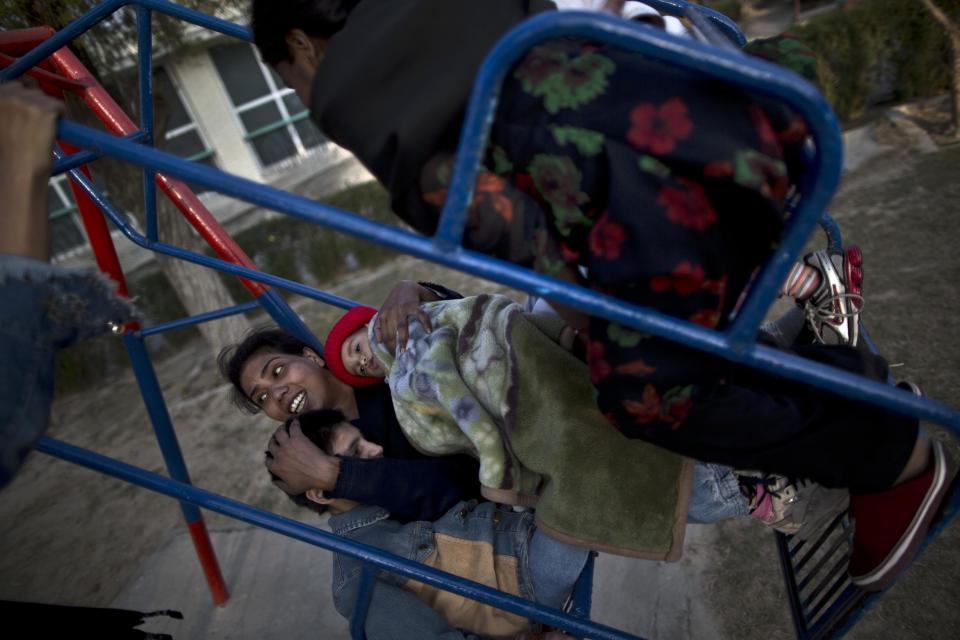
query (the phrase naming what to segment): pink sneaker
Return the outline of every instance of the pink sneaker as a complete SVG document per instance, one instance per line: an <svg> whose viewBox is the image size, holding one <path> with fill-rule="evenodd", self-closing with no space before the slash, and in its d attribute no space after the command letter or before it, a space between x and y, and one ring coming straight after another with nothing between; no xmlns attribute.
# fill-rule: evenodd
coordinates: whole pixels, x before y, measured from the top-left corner
<svg viewBox="0 0 960 640"><path fill-rule="evenodd" d="M880 591L890 586L912 561L957 472L956 464L945 451L941 442L931 441L932 461L929 469L919 476L879 493L858 495L852 495L850 501L850 514L854 522L854 528L849 573L853 584L867 591Z"/></svg>

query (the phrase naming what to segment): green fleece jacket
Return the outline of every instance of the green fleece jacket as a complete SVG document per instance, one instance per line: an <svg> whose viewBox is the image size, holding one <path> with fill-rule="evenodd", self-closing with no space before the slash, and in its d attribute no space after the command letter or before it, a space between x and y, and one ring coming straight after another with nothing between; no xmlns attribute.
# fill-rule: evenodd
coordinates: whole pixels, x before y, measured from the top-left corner
<svg viewBox="0 0 960 640"><path fill-rule="evenodd" d="M397 357L375 341L371 326L370 339L377 356L389 369L388 379L398 420L411 443L426 454L470 453L479 459L482 494L493 501L536 507L537 525L546 533L563 541L613 553L658 560L675 560L680 558L691 477L690 461L639 440L628 440L600 414L586 366L555 342L564 324L556 318L528 314L517 304L502 296L483 296L424 304L434 330L430 334L413 321L405 351Z"/></svg>

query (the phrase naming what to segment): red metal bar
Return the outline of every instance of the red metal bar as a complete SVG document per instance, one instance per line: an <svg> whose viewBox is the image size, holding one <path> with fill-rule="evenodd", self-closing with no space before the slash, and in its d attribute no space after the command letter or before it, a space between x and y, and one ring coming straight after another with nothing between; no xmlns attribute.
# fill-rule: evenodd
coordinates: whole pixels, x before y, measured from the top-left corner
<svg viewBox="0 0 960 640"><path fill-rule="evenodd" d="M194 193L183 182L158 173L155 182L220 258L234 264L255 269L256 265L224 230L216 219ZM81 86L83 99L110 132L121 137L136 132L138 128L89 71L69 49L62 48L50 56L46 62L50 62L66 81ZM56 32L49 26L0 33L0 49L9 54L24 53ZM258 297L269 289L267 285L244 279L239 279L252 296ZM44 89L50 92L54 81L44 82Z"/></svg>
<svg viewBox="0 0 960 640"><path fill-rule="evenodd" d="M219 223L200 200L183 182L158 173L156 177L157 184L220 258L235 264L256 269L255 265L230 236L225 233ZM90 83L82 96L97 116L112 133L123 136L135 133L139 129L76 57L68 49L61 49L51 56L58 71L73 80ZM255 297L266 291L267 287L257 282L240 279L248 291Z"/></svg>
<svg viewBox="0 0 960 640"><path fill-rule="evenodd" d="M214 604L218 606L225 604L230 597L205 525L205 521L202 519L188 524L189 531L208 584Z"/></svg>
<svg viewBox="0 0 960 640"><path fill-rule="evenodd" d="M117 284L117 293L128 298L128 291L123 271L106 221L99 208L71 177L70 186L99 269L110 277ZM79 149L66 143L60 143L66 153L73 154ZM84 166L79 168L87 177L92 179L88 167Z"/></svg>
<svg viewBox="0 0 960 640"><path fill-rule="evenodd" d="M69 91L80 95L86 88L86 84L67 79L57 74L45 70L41 68L33 67L26 74L50 86L55 87L60 90ZM15 62L19 58L0 52L0 68L6 68Z"/></svg>

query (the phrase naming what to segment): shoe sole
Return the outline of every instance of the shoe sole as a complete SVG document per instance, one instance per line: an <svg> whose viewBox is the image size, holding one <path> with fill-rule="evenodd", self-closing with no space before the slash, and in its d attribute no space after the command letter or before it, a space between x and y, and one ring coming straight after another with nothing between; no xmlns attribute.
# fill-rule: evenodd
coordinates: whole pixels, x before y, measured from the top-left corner
<svg viewBox="0 0 960 640"><path fill-rule="evenodd" d="M934 458L934 478L928 491L914 517L904 534L881 564L874 570L861 576L850 576L851 583L868 592L882 591L890 586L914 558L945 496L949 491L957 472L956 462L945 451L941 442L933 441L932 446Z"/></svg>

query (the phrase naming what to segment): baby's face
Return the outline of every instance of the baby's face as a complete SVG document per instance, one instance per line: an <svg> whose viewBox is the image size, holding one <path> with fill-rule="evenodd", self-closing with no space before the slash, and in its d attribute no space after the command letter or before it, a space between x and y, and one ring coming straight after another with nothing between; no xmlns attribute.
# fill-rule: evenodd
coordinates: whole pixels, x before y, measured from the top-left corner
<svg viewBox="0 0 960 640"><path fill-rule="evenodd" d="M347 337L341 347L341 358L345 369L350 373L357 376L380 378L385 377L386 372L380 362L374 357L368 340L367 327L363 326Z"/></svg>

